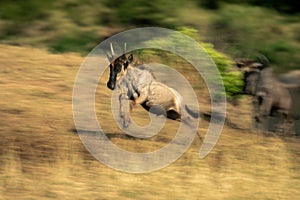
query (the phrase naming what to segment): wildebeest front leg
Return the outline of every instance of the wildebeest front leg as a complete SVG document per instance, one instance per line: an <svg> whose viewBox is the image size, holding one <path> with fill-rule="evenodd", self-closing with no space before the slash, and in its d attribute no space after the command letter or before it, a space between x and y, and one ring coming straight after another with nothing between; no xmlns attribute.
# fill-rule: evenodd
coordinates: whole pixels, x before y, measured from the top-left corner
<svg viewBox="0 0 300 200"><path fill-rule="evenodd" d="M122 118L123 128L127 129L131 121L130 121L128 105L128 101L127 97L125 93L121 93L119 96L119 101L120 113L119 113L121 120Z"/></svg>
<svg viewBox="0 0 300 200"><path fill-rule="evenodd" d="M282 132L286 134L296 135L294 134L296 134L295 129L295 121L292 116L289 113L285 112L287 113L282 113L283 121L280 128L281 128Z"/></svg>
<svg viewBox="0 0 300 200"><path fill-rule="evenodd" d="M149 87L147 86L144 87L137 92L139 92L139 96L136 98L135 98L134 102L137 104L141 104L145 102L147 100L148 96Z"/></svg>
<svg viewBox="0 0 300 200"><path fill-rule="evenodd" d="M261 97L259 104L259 109L257 114L255 118L257 122L258 122L261 127L260 128L264 131L269 131L269 116L271 111L272 105L272 99L271 99L268 97Z"/></svg>
<svg viewBox="0 0 300 200"><path fill-rule="evenodd" d="M259 109L259 102L258 98L254 98L252 101L253 106L254 104L254 110L253 108L254 113L254 117L253 126L254 129L258 129L262 128L260 126Z"/></svg>

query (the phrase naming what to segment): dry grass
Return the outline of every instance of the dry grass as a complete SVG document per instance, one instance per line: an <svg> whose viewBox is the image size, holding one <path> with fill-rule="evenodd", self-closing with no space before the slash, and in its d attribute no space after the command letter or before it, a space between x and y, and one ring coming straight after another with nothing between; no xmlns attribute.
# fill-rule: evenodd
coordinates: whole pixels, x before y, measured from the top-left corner
<svg viewBox="0 0 300 200"><path fill-rule="evenodd" d="M206 159L198 159L198 153L201 142L197 137L191 147L181 158L171 165L159 171L143 174L132 174L116 171L105 166L93 158L84 148L78 136L74 132L74 123L72 117L72 88L76 73L83 58L75 54L55 55L49 54L45 51L36 49L0 45L0 92L1 96L0 105L0 133L1 137L0 146L0 199L144 199L296 199L300 194L300 156L299 139L254 133L248 130L250 118L249 112L250 106L241 106L236 107L229 105L229 121L244 130L232 129L226 125L217 145ZM107 132L121 137L113 137L112 141L122 147L137 151L150 151L163 146L172 136L175 123L168 121L168 125L160 135L148 140L134 140L127 137L122 137L121 131L114 125L108 122L105 128ZM97 98L97 111L98 117L105 116L109 119L109 111L107 105L98 102L110 96L110 91L102 89ZM200 97L201 92L197 91L200 103L204 110L209 107L206 95ZM203 121L199 129L202 135L208 125L207 121ZM138 109L135 114L136 119L145 114ZM147 124L147 119L139 122ZM243 99L244 104L249 100Z"/></svg>

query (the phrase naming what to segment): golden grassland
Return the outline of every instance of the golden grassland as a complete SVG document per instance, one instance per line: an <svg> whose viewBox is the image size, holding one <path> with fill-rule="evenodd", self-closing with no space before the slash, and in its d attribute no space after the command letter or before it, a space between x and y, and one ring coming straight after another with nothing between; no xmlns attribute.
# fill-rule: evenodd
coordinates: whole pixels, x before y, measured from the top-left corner
<svg viewBox="0 0 300 200"><path fill-rule="evenodd" d="M228 121L240 129L235 129L227 123L217 144L211 153L204 159L199 159L198 155L202 140L197 137L189 149L181 158L171 165L156 172L140 174L133 174L121 172L107 167L91 156L84 148L74 128L74 122L72 116L72 87L78 70L83 58L75 54L54 55L38 49L0 45L0 136L0 199L144 199L295 199L300 196L300 139L293 137L256 133L249 130L251 105L249 99L243 98L239 100L239 105L235 106L228 104ZM172 138L177 127L177 122L169 121L160 134L149 139L135 139L125 136L110 119L109 102L102 101L110 97L111 92L105 88L106 73L104 77L100 82L96 97L96 106L98 118L106 121L104 129L110 135L113 142L123 148L138 152L146 151L152 151L163 146ZM201 108L206 113L209 109L209 100L207 92L196 91ZM146 113L137 107L133 117L141 124L149 122ZM202 120L198 131L203 137L208 126L208 121ZM189 76L190 71L185 71L185 75Z"/></svg>

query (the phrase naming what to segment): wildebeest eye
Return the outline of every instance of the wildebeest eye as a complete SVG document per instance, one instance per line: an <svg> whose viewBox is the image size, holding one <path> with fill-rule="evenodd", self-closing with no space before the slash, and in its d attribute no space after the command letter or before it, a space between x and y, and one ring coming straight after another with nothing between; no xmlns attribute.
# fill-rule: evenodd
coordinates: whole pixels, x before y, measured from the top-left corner
<svg viewBox="0 0 300 200"><path fill-rule="evenodd" d="M114 67L115 70L118 74L121 70L121 66L122 68L121 64L117 63Z"/></svg>

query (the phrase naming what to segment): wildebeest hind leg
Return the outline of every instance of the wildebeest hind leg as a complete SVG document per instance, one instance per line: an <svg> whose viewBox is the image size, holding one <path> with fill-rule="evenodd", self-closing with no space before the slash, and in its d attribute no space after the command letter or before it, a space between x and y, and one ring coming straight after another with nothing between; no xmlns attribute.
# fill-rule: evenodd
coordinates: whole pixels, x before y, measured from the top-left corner
<svg viewBox="0 0 300 200"><path fill-rule="evenodd" d="M186 124L190 127L193 128L193 125L190 123L191 119L189 116L188 117L180 118L182 119L178 120ZM196 132L200 140L203 141L203 139L197 129Z"/></svg>
<svg viewBox="0 0 300 200"><path fill-rule="evenodd" d="M284 133L286 134L290 134L294 135L296 134L295 125L295 121L293 117L291 115L284 113L283 115L283 119L282 128Z"/></svg>
<svg viewBox="0 0 300 200"><path fill-rule="evenodd" d="M181 118L179 117L181 117L179 113L173 110L168 110L167 112L167 116L169 119L176 120Z"/></svg>
<svg viewBox="0 0 300 200"><path fill-rule="evenodd" d="M128 103L127 98L126 100L126 95L124 95L124 93L119 95L119 109L120 107L119 115L121 119L123 124L122 123L123 128L127 129L129 126L129 125L131 122L129 114Z"/></svg>

